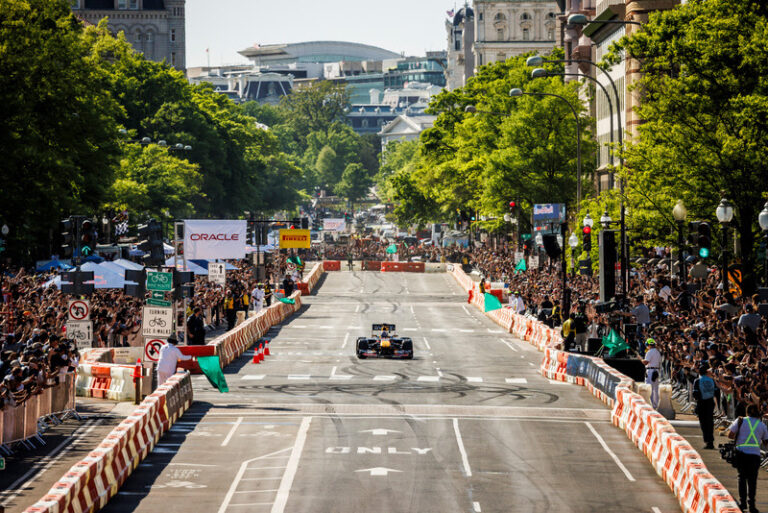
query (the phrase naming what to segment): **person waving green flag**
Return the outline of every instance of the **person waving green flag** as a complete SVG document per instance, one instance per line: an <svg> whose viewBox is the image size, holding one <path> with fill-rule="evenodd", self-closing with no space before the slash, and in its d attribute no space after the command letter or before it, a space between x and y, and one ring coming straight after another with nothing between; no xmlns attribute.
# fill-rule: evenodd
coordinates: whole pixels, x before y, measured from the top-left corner
<svg viewBox="0 0 768 513"><path fill-rule="evenodd" d="M388 254L394 254L398 252L398 249L396 244L392 244L386 248L385 252Z"/></svg>
<svg viewBox="0 0 768 513"><path fill-rule="evenodd" d="M292 256L287 259L287 262L292 263L295 265L300 266L302 265L302 263L301 259L297 256Z"/></svg>
<svg viewBox="0 0 768 513"><path fill-rule="evenodd" d="M491 311L497 310L502 308L501 302L499 300L496 296L490 293L484 293L484 312L487 313Z"/></svg>
<svg viewBox="0 0 768 513"><path fill-rule="evenodd" d="M519 273L520 272L524 272L527 270L527 266L524 258L519 261L514 270L515 270L515 274Z"/></svg>
<svg viewBox="0 0 768 513"><path fill-rule="evenodd" d="M219 356L197 356L197 361L203 373L211 384L213 386L217 388L221 393L225 393L229 391L225 377L220 366L220 361Z"/></svg>

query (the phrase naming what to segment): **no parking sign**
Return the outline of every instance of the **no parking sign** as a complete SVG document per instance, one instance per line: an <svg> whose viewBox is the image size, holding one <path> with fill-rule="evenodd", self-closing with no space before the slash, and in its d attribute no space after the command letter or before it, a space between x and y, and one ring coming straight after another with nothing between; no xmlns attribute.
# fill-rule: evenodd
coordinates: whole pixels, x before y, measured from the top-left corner
<svg viewBox="0 0 768 513"><path fill-rule="evenodd" d="M168 343L164 340L158 339L146 339L144 353L146 360L153 362L157 362L158 361L161 349Z"/></svg>

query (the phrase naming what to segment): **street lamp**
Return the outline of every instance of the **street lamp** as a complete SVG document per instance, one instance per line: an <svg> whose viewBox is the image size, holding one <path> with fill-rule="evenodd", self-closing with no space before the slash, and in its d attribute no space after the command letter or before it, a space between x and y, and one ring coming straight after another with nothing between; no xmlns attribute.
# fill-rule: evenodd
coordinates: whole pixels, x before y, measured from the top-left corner
<svg viewBox="0 0 768 513"><path fill-rule="evenodd" d="M684 246L683 229L687 214L687 210L682 200L678 200L673 208L672 214L677 224L678 232L679 269L679 274L682 286L685 287L687 271L686 273L684 255Z"/></svg>
<svg viewBox="0 0 768 513"><path fill-rule="evenodd" d="M591 214L587 213L584 218L582 224L586 227L592 228L593 226L593 220L590 215Z"/></svg>
<svg viewBox="0 0 768 513"><path fill-rule="evenodd" d="M607 210L607 208L601 216L599 220L604 229L609 229L611 222L612 224L612 220Z"/></svg>
<svg viewBox="0 0 768 513"><path fill-rule="evenodd" d="M575 262L574 255L577 247L579 243L578 238L574 232L572 232L568 240L568 243L571 249L571 261L572 275L575 275Z"/></svg>
<svg viewBox="0 0 768 513"><path fill-rule="evenodd" d="M722 227L722 269L721 274L723 294L727 293L728 287L728 277L727 270L728 266L727 247L727 226L732 221L734 213L732 204L727 199L723 198L716 209L716 216Z"/></svg>
<svg viewBox="0 0 768 513"><path fill-rule="evenodd" d="M765 285L768 286L768 200L764 206L763 210L759 213L758 218L759 225L763 233L764 238L766 246L765 253Z"/></svg>

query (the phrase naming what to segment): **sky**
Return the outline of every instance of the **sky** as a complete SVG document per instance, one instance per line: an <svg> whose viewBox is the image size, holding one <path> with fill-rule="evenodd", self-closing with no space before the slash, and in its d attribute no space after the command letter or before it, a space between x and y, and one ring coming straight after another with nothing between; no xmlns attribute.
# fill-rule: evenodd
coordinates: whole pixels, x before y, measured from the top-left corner
<svg viewBox="0 0 768 513"><path fill-rule="evenodd" d="M337 40L369 44L407 55L423 55L428 50L446 50L445 20L447 11L462 6L464 1L448 0L233 0L186 0L186 66L206 66L210 57L210 65L248 63L237 51L256 44L287 43L318 40Z"/></svg>

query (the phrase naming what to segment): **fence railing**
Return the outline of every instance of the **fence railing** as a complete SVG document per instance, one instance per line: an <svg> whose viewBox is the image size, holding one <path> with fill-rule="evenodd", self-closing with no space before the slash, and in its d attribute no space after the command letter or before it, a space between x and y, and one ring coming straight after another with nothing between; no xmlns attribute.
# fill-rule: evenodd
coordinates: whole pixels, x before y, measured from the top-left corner
<svg viewBox="0 0 768 513"><path fill-rule="evenodd" d="M29 448L35 448L32 440L36 440L41 444L45 444L38 434L50 424L56 424L71 416L78 417L75 408L75 373L59 374L59 384L44 389L41 393L29 396L24 403L17 406L9 406L0 411L0 451L11 454L10 444L20 443Z"/></svg>

